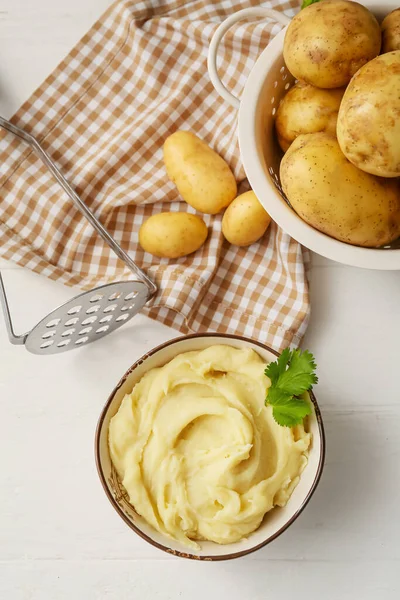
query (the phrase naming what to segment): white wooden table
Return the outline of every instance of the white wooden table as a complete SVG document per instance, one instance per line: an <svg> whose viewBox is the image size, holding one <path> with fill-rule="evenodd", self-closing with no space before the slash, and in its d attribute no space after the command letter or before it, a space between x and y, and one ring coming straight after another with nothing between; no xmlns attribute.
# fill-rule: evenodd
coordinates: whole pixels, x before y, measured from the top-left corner
<svg viewBox="0 0 400 600"><path fill-rule="evenodd" d="M107 338L81 350L48 358L31 355L22 348L10 346L0 318L0 388L1 410L0 458L0 600L177 600L221 600L302 599L347 600L383 600L400 598L400 350L400 273L365 271L344 267L315 256L312 271L312 294L313 314L306 344L317 355L320 380L317 392L326 425L327 459L322 482L307 509L289 530L270 546L243 559L213 564L179 560L155 550L131 532L112 509L100 486L94 465L93 444L95 424L105 399L121 374L145 351L176 335L174 331L140 316ZM108 4L110 0L0 0L0 114L8 117L67 53ZM71 290L2 261L1 265L10 296L13 315L19 331L26 329L49 310L71 296Z"/></svg>

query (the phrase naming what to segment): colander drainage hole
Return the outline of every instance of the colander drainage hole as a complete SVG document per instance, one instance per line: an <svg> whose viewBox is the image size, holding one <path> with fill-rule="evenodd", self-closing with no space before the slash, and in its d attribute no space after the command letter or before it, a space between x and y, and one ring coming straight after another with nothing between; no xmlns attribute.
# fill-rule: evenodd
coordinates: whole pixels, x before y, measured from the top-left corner
<svg viewBox="0 0 400 600"><path fill-rule="evenodd" d="M76 305L68 310L68 315L71 315L79 313L82 308L82 306L80 305Z"/></svg>
<svg viewBox="0 0 400 600"><path fill-rule="evenodd" d="M76 345L80 345L86 342L89 338L90 337L86 336L81 338L80 338L77 340L75 342Z"/></svg>

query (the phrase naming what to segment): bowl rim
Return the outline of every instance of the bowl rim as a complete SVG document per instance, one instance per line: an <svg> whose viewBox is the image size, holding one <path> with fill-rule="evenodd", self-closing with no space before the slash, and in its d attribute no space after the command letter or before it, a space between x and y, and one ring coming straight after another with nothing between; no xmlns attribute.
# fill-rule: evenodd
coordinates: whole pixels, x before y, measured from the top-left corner
<svg viewBox="0 0 400 600"><path fill-rule="evenodd" d="M337 240L319 231L301 219L289 205L283 202L278 193L269 173L265 173L261 160L254 160L260 153L258 142L259 136L256 125L256 115L264 85L272 64L282 57L283 47L283 42L287 27L285 27L273 38L254 63L245 83L240 102L238 117L238 135L241 159L250 184L255 193L273 220L290 236L304 246L318 254L342 264L357 267L380 270L400 270L400 249L378 249L356 246Z"/></svg>
<svg viewBox="0 0 400 600"><path fill-rule="evenodd" d="M222 338L248 342L254 344L278 357L279 352L260 342L247 337L233 334L208 332L206 333L195 333L176 337L157 346L143 355L126 371L110 394L100 414L96 427L94 444L96 468L100 481L108 499L113 507L126 524L138 535L153 546L169 554L180 557L194 560L213 561L229 560L245 556L269 544L283 533L298 517L306 507L315 491L321 478L325 460L326 442L324 427L319 406L313 392L309 392L314 408L320 435L320 455L316 474L307 495L298 509L286 523L277 531L262 542L250 548L222 555L197 555L175 550L154 540L135 525L124 513L109 490L101 464L100 455L100 440L103 424L109 408L116 393L125 382L128 376L140 365L150 357L167 347L188 339L207 338Z"/></svg>

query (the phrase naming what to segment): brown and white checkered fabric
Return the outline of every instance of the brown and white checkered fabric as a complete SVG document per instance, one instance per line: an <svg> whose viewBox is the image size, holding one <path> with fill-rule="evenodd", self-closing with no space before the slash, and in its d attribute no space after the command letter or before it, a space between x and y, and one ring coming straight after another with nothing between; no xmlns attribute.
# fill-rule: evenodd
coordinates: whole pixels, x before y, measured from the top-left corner
<svg viewBox="0 0 400 600"><path fill-rule="evenodd" d="M243 334L259 339L279 349L290 343L298 344L306 328L309 311L308 290L304 266L304 249L273 224L261 242L246 248L237 248L227 243L221 233L221 217L204 216L210 232L206 244L195 254L175 261L153 258L137 246L139 225L150 215L168 210L195 212L180 199L175 187L167 178L162 159L162 145L166 137L177 129L191 129L224 157L231 166L238 181L245 180L236 137L237 114L215 92L207 74L206 63L209 42L219 23L234 11L261 3L252 0L157 0L118 0L101 18L11 120L37 137L84 200L134 259L158 284L159 292L146 314L183 332L210 330ZM88 288L120 278L130 278L131 274L102 241L65 195L32 151L14 138L1 134L0 157L0 256L67 284ZM228 87L238 96L255 59L281 27L276 23L259 22L237 24L226 36L221 52L221 72ZM299 1L262 3L292 15L298 10Z"/></svg>

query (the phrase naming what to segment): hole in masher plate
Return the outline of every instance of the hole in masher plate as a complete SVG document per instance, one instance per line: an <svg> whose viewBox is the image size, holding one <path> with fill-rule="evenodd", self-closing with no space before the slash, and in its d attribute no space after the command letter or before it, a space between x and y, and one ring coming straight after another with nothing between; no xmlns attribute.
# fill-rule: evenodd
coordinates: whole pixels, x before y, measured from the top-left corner
<svg viewBox="0 0 400 600"><path fill-rule="evenodd" d="M109 296L108 300L110 301L115 300L121 297L122 293L123 292L115 292Z"/></svg>
<svg viewBox="0 0 400 600"><path fill-rule="evenodd" d="M93 323L97 320L98 317L95 315L84 319L81 324L85 326L85 325L89 325Z"/></svg>
<svg viewBox="0 0 400 600"><path fill-rule="evenodd" d="M130 304L132 305L125 305L121 307L121 311L125 311L130 310L134 307L134 304Z"/></svg>
<svg viewBox="0 0 400 600"><path fill-rule="evenodd" d="M67 339L63 340L57 344L57 347L63 347L68 345L71 341L70 339Z"/></svg>
<svg viewBox="0 0 400 600"><path fill-rule="evenodd" d="M105 332L109 329L109 325L105 325L101 327L96 330L96 334L97 334Z"/></svg>
<svg viewBox="0 0 400 600"><path fill-rule="evenodd" d="M112 320L113 319L113 315L107 315L103 317L99 320L99 323L106 323Z"/></svg>
<svg viewBox="0 0 400 600"><path fill-rule="evenodd" d="M71 328L67 330L66 330L61 334L63 338L64 337L70 336L75 332L75 328Z"/></svg>
<svg viewBox="0 0 400 600"><path fill-rule="evenodd" d="M82 335L86 335L84 334L90 333L90 331L94 328L91 326L89 326L84 328L80 331L79 332L80 337Z"/></svg>
<svg viewBox="0 0 400 600"><path fill-rule="evenodd" d="M45 341L45 342L41 344L40 348L43 349L44 349L50 346L54 343L54 340L49 340Z"/></svg>
<svg viewBox="0 0 400 600"><path fill-rule="evenodd" d="M124 300L126 301L130 300L134 298L138 295L138 292L132 292L128 294L127 294Z"/></svg>
<svg viewBox="0 0 400 600"><path fill-rule="evenodd" d="M56 330L52 330L43 334L42 337L43 339L47 339L52 337L56 334Z"/></svg>
<svg viewBox="0 0 400 600"><path fill-rule="evenodd" d="M115 304L110 305L105 307L103 311L105 313L113 311L117 308L118 304L115 303Z"/></svg>
<svg viewBox="0 0 400 600"><path fill-rule="evenodd" d="M55 318L57 319L53 319L46 324L46 327L53 327L57 326L60 323L61 319L59 318Z"/></svg>
<svg viewBox="0 0 400 600"><path fill-rule="evenodd" d="M100 309L100 305L95 305L91 307L90 307L86 310L86 314L91 314L96 312Z"/></svg>
<svg viewBox="0 0 400 600"><path fill-rule="evenodd" d="M116 321L118 321L116 322L127 320L125 319L129 318L129 314L125 313L126 314L123 314L117 317Z"/></svg>
<svg viewBox="0 0 400 600"><path fill-rule="evenodd" d="M75 325L79 320L79 318L77 317L75 317L68 320L63 325L67 327Z"/></svg>

